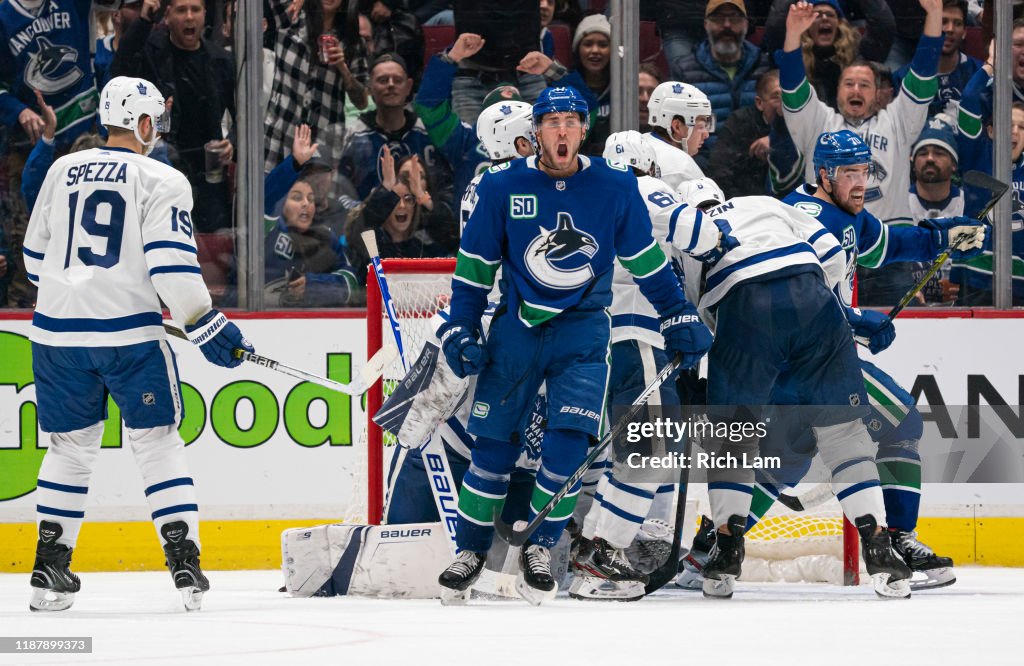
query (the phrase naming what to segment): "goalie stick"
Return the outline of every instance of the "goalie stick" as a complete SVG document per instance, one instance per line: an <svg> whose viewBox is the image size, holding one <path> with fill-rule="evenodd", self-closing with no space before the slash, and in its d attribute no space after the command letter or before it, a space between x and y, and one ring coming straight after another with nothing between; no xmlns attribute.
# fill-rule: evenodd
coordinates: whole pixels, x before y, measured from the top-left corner
<svg viewBox="0 0 1024 666"><path fill-rule="evenodd" d="M393 361L398 352L394 345L385 345L362 367L358 377L349 383L345 384L286 365L270 358L246 351L240 348L233 349L233 353L235 357L270 369L350 396L359 397L379 378L385 367ZM181 330L169 324L163 323L164 330L170 335L188 341L188 336Z"/></svg>
<svg viewBox="0 0 1024 666"><path fill-rule="evenodd" d="M446 532L450 549L454 556L459 552L456 543L457 509L458 496L449 461L443 444L431 435L420 449L432 496L441 522ZM360 234L371 260L387 316L402 362L404 370L408 371L408 363L404 355L400 325L388 286L378 248L374 230L367 230Z"/></svg>
<svg viewBox="0 0 1024 666"><path fill-rule="evenodd" d="M633 402L629 411L618 421L610 432L595 446L577 469L522 530L515 530L501 519L501 507L496 507L494 513L494 524L496 532L513 547L523 546L531 535L584 475L591 466L639 413L653 394L659 390L660 386L676 372L682 360L681 354L676 354L673 358L658 374L654 379L638 396Z"/></svg>

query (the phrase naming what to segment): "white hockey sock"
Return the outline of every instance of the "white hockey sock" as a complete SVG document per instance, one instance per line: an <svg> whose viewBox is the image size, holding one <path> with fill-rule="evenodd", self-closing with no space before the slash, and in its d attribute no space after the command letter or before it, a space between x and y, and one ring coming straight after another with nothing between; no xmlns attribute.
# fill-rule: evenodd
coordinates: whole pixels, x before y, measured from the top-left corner
<svg viewBox="0 0 1024 666"><path fill-rule="evenodd" d="M832 488L843 509L844 514L853 523L857 517L872 515L878 525L886 525L884 501L874 457L876 448L862 422L858 420L842 424L814 429L821 459L832 472Z"/></svg>
<svg viewBox="0 0 1024 666"><path fill-rule="evenodd" d="M144 483L146 496L151 510L151 516L162 545L165 541L159 529L165 524L183 520L188 526L188 538L200 546L198 508L193 480L188 471L183 442L174 425L143 429L129 429L128 434Z"/></svg>
<svg viewBox="0 0 1024 666"><path fill-rule="evenodd" d="M62 536L57 540L59 544L75 547L83 520L88 488L92 469L101 444L103 422L79 430L63 433L50 433L50 447L45 454L39 471L36 496L37 502L37 524L42 521L56 522L62 527Z"/></svg>
<svg viewBox="0 0 1024 666"><path fill-rule="evenodd" d="M660 483L626 483L616 480L611 472L607 472L599 482L594 505L588 513L584 522L583 535L587 538L601 537L616 548L626 548L631 544L649 511Z"/></svg>

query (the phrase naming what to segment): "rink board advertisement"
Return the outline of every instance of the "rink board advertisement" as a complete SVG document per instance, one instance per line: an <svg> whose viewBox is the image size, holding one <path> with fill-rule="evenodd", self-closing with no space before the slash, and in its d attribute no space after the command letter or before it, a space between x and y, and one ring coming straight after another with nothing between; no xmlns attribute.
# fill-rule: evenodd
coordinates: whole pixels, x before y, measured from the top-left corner
<svg viewBox="0 0 1024 666"><path fill-rule="evenodd" d="M356 448L367 419L360 401L249 363L229 371L207 363L199 351L183 340L171 339L182 380L185 414L181 429L202 512L205 539L222 538L240 552L224 557L224 568L273 566L281 527L340 520L346 513L358 468ZM873 359L923 402L957 405L982 404L1000 400L1011 406L1024 403L1024 366L1017 362L1024 318L916 318L900 320L894 346ZM28 318L0 319L0 552L32 535L34 516L36 475L48 440L36 425ZM366 360L365 316L355 312L303 318L236 316L236 320L259 354L345 383ZM138 531L151 559L157 559L141 482L126 434L112 405L100 455L91 480L84 540L90 533L89 523L108 524L91 530ZM956 485L934 484L925 488L922 516L957 518L989 516L998 521L1024 518L1024 499L1019 488L995 484ZM0 571L13 560L4 553ZM258 539L263 555L252 554Z"/></svg>

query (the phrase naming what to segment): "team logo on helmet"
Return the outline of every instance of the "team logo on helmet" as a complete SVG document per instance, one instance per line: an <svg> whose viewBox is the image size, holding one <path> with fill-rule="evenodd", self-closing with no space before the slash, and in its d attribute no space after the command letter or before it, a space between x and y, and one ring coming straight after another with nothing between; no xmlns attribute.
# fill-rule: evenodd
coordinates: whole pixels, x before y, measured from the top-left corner
<svg viewBox="0 0 1024 666"><path fill-rule="evenodd" d="M573 289L584 285L595 276L590 261L599 249L599 245L593 237L577 229L574 225L571 214L567 212L558 212L556 229L550 231L540 226L538 235L528 246L524 254L524 262L532 277L545 286L556 289Z"/></svg>
<svg viewBox="0 0 1024 666"><path fill-rule="evenodd" d="M672 86L672 89L673 93L677 94L681 94L683 92L683 88L682 84L678 83L677 83Z"/></svg>
<svg viewBox="0 0 1024 666"><path fill-rule="evenodd" d="M147 89L144 83L141 82L137 84L137 89L140 95L147 95Z"/></svg>

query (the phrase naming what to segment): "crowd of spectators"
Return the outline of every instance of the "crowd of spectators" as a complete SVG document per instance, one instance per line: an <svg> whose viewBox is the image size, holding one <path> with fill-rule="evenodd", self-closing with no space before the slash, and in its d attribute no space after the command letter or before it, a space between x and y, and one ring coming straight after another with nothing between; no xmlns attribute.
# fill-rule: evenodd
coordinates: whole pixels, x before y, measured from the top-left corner
<svg viewBox="0 0 1024 666"><path fill-rule="evenodd" d="M455 256L460 230L459 203L471 180L491 163L472 129L482 109L505 100L532 102L548 84L573 85L588 99L592 114L583 152L600 156L610 130L612 33L606 0L263 0L264 80L260 98L264 124L266 301L269 307L336 307L362 304L367 258L359 233L373 229L384 257ZM992 172L992 52L985 37L991 33L993 0L639 0L640 17L655 40L642 42L638 97L641 130L683 154L661 176L670 181L707 174L730 196L784 195L815 175L808 157L819 132L847 128L862 135L874 152L875 180L865 197L867 209L888 224L913 224L930 217L977 213L986 196L960 185L960 175L971 169ZM96 125L97 92L113 75L139 76L155 83L169 103L172 126L152 155L183 171L192 187L201 261L221 306L237 303L232 255L237 78L231 46L237 0L7 0L0 4L0 28L11 47L0 54L0 120L5 157L0 163L0 307L31 307L35 296L19 260L21 239L42 175L60 154L103 144L103 130ZM1024 184L1024 18L1013 24L1013 61L999 68L1013 78L1014 302L1024 304L1024 218L1019 193ZM990 305L992 256L990 245L981 258L948 267L919 294L919 304ZM709 99L714 121L690 127L678 117L652 118L647 105L665 82L691 86ZM906 263L859 274L861 304L892 304L927 267Z"/></svg>

